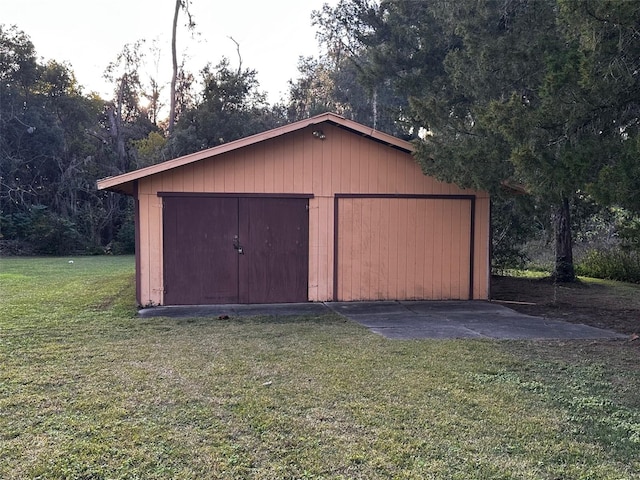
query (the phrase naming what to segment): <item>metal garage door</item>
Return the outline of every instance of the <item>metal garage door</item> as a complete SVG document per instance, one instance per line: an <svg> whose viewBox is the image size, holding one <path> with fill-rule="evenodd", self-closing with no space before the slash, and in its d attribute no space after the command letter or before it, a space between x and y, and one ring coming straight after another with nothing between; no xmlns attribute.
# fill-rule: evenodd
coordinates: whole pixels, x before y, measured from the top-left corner
<svg viewBox="0 0 640 480"><path fill-rule="evenodd" d="M336 210L337 246L335 254L335 296L337 300L428 299L471 299L473 263L473 198L464 196L453 197L427 196L414 197L388 196L343 195L336 198L337 206Z"/></svg>

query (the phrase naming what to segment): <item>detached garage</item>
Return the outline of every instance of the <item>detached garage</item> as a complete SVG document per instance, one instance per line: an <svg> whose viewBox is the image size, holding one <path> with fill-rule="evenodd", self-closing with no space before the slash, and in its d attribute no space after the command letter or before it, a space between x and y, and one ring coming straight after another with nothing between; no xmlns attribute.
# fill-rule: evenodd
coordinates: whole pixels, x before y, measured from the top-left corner
<svg viewBox="0 0 640 480"><path fill-rule="evenodd" d="M489 290L489 195L485 192L461 189L423 175L412 156L412 144L329 113L159 164L99 181L97 187L134 196L136 213L136 275L137 299L140 305L166 305L408 299L487 299Z"/></svg>

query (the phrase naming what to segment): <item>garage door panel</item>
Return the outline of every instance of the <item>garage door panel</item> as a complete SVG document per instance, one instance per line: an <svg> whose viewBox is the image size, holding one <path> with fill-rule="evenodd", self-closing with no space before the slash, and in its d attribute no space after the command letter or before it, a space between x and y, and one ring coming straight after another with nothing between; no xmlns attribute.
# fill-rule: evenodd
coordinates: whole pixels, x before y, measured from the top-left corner
<svg viewBox="0 0 640 480"><path fill-rule="evenodd" d="M237 303L238 268L237 257L232 248L233 235L237 230L237 203L235 199L215 198L175 197L164 199L164 240L165 304Z"/></svg>
<svg viewBox="0 0 640 480"><path fill-rule="evenodd" d="M163 222L164 298L165 305L303 302L308 300L308 199L295 198L195 196L164 197Z"/></svg>
<svg viewBox="0 0 640 480"><path fill-rule="evenodd" d="M398 299L465 299L469 296L471 205L470 199L398 198L357 198L339 198L337 296L339 300Z"/></svg>
<svg viewBox="0 0 640 480"><path fill-rule="evenodd" d="M308 199L251 198L241 199L240 209L241 213L241 238L247 239L246 252L240 259L241 266L247 273L242 277L247 280L241 283L241 298L244 303L293 302L308 301Z"/></svg>

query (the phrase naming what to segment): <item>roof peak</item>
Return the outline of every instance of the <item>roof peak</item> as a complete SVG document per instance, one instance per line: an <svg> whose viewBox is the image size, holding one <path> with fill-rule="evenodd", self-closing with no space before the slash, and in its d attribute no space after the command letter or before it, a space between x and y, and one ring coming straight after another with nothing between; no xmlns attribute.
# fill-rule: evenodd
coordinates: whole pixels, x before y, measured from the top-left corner
<svg viewBox="0 0 640 480"><path fill-rule="evenodd" d="M351 120L332 112L326 112L321 114L236 140L179 157L167 161L115 176L105 178L98 180L97 185L98 190L112 190L127 194L133 194L133 184L135 180L176 168L195 162L248 146L326 122L370 138L373 140L407 152L413 152L414 148L412 144L406 141Z"/></svg>

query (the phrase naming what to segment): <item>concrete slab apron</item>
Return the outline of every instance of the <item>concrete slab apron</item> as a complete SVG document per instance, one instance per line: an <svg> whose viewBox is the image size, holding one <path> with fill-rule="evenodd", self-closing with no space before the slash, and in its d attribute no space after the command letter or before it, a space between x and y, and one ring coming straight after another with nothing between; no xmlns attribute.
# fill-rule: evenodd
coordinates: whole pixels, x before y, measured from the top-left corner
<svg viewBox="0 0 640 480"><path fill-rule="evenodd" d="M396 339L412 339L431 338L435 339L456 338L529 339L593 339L624 338L624 336L611 331L588 326L521 314L502 305L480 301L390 301L388 302L335 302L326 304L329 308L387 338Z"/></svg>
<svg viewBox="0 0 640 480"><path fill-rule="evenodd" d="M588 326L521 314L502 305L483 301L378 301L374 302L341 302L253 305L225 305L177 306L146 308L139 311L139 317L204 317L269 315L276 316L305 315L320 315L333 311L368 328L373 332L391 339L421 339L482 338L505 339L601 339L626 337L617 333Z"/></svg>

